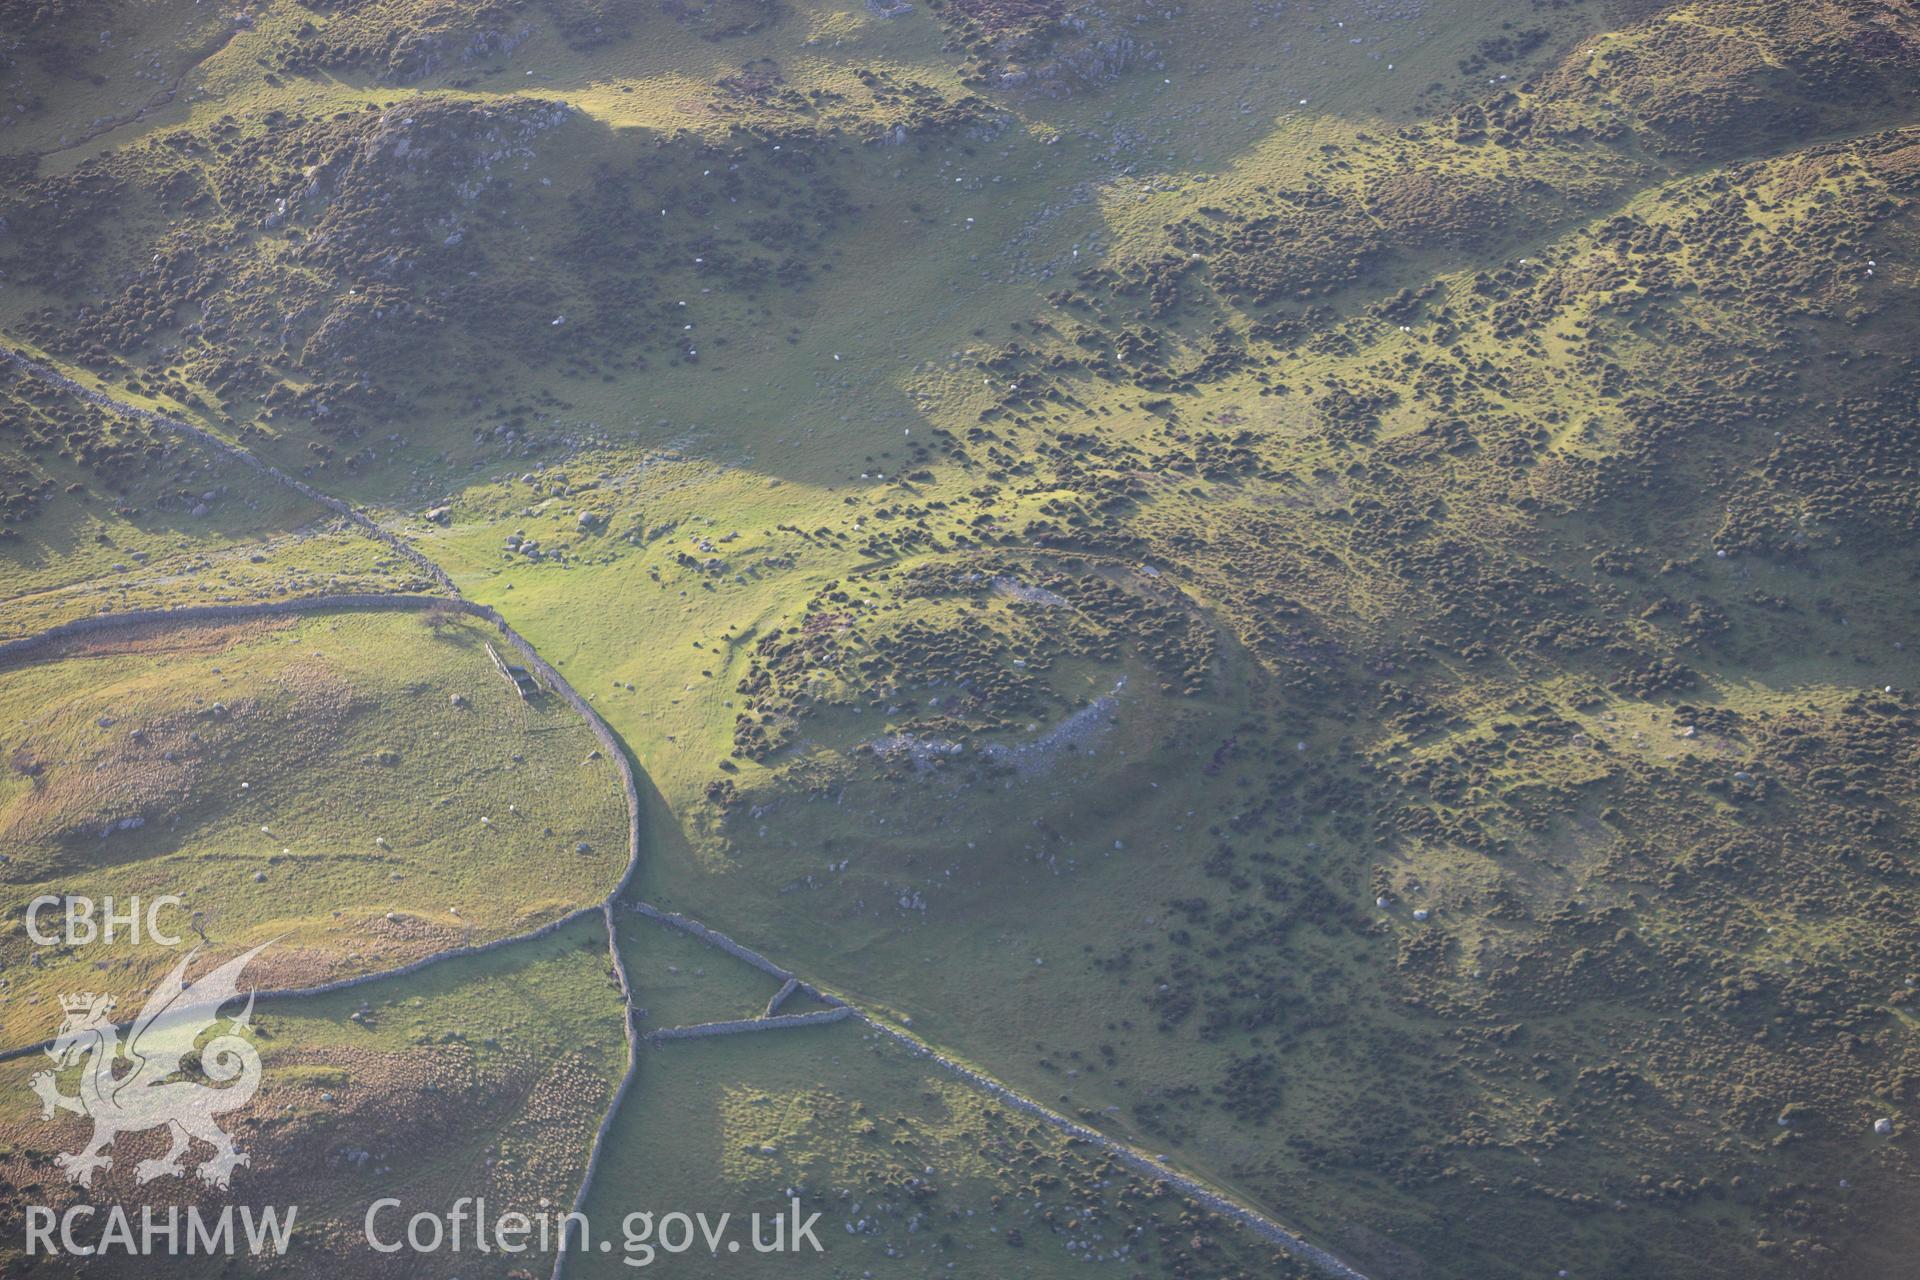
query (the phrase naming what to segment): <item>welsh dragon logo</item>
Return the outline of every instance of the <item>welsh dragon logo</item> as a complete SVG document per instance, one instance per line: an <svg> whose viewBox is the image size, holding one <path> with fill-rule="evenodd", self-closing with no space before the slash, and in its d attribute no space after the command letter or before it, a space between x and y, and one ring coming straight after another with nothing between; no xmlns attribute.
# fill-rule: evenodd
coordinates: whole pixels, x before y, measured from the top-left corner
<svg viewBox="0 0 1920 1280"><path fill-rule="evenodd" d="M60 1108L94 1120L92 1139L82 1150L54 1157L70 1182L87 1187L95 1170L110 1168L111 1158L102 1152L121 1134L165 1127L170 1131L171 1147L161 1158L141 1160L134 1171L141 1185L161 1176L185 1176L181 1159L195 1139L214 1147L214 1155L195 1170L208 1185L227 1188L234 1169L251 1163L215 1121L217 1115L245 1106L258 1089L262 1066L256 1049L239 1033L249 1026L254 992L248 991L246 1007L198 1051L199 1069L211 1085L184 1078L183 1061L201 1035L219 1022L219 1007L238 997L238 978L248 962L269 944L262 944L191 983L184 976L198 949L188 954L157 987L129 1027L124 1047L111 1017L114 999L90 993L61 997L65 1020L47 1051L57 1070L38 1072L30 1082L49 1119ZM55 1075L89 1058L80 1072L77 1096L60 1093Z"/></svg>

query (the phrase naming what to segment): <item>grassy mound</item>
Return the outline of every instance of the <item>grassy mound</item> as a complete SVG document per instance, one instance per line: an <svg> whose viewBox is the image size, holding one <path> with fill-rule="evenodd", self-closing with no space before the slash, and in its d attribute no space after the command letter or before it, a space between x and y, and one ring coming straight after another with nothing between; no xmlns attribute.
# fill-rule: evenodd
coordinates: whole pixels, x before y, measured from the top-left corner
<svg viewBox="0 0 1920 1280"><path fill-rule="evenodd" d="M175 894L186 902L167 916L170 930L194 942L189 916L203 929L211 956L279 939L253 976L262 988L303 986L398 965L444 949L528 930L604 896L626 867L624 805L613 770L578 717L550 694L523 702L485 655L486 628L430 615L347 613L216 626L148 628L100 635L0 677L9 728L0 833L8 900L6 1029L15 1044L42 1036L46 1000L82 981L128 999L156 979L164 954L142 950L96 975L89 947L36 948L24 932L25 904L45 894L125 899Z"/></svg>

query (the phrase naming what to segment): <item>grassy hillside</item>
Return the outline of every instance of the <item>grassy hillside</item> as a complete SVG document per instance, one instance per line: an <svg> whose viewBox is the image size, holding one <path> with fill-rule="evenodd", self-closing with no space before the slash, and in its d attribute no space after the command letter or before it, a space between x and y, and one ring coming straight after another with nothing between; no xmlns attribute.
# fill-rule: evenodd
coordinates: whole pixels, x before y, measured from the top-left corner
<svg viewBox="0 0 1920 1280"><path fill-rule="evenodd" d="M1250 1244L1199 1206L943 1074L918 1066L896 1046L846 1023L798 1032L665 1044L648 1052L601 1191L587 1207L596 1220L617 1222L630 1211L664 1214L695 1205L730 1205L743 1233L759 1213L763 1241L773 1240L772 1218L800 1198L802 1218L819 1211L815 1232L825 1252L708 1254L703 1245L678 1256L656 1249L654 1264L689 1275L833 1274L853 1266L876 1274L1045 1277L1074 1274L1089 1261L1152 1276L1233 1278L1308 1274L1283 1256ZM612 1275L630 1272L619 1235L610 1257L583 1257L581 1275Z"/></svg>
<svg viewBox="0 0 1920 1280"><path fill-rule="evenodd" d="M49 1036L52 996L84 983L132 1004L176 959L163 948L143 948L98 972L95 946L35 947L25 930L25 904L44 895L106 900L182 898L160 921L213 959L276 940L249 972L262 988L303 986L398 966L441 950L527 931L606 895L626 867L625 817L617 781L584 725L551 695L523 702L485 656L486 632L474 623L417 614L344 613L195 627L160 625L76 641L55 656L0 673L0 717L7 725L10 764L0 786L0 839L6 883L4 1025L13 1044ZM61 933L61 909L43 914L42 931Z"/></svg>
<svg viewBox="0 0 1920 1280"><path fill-rule="evenodd" d="M443 1208L459 1196L484 1196L502 1212L540 1213L545 1204L567 1204L583 1170L594 1124L625 1064L616 991L606 977L601 938L590 922L508 952L448 963L402 982L383 982L318 1000L258 1006L251 1036L262 1058L262 1083L251 1104L221 1121L252 1163L236 1173L235 1201L252 1206L300 1206L285 1266L304 1274L381 1275L392 1262L364 1244L363 1219L373 1200L395 1196L406 1208L377 1222L383 1238L404 1231L405 1218L423 1207ZM11 1214L32 1203L60 1210L73 1203L183 1205L204 1197L204 1188L169 1180L136 1185L136 1164L166 1148L162 1133L129 1134L114 1144L114 1164L85 1192L46 1172L49 1155L78 1146L87 1125L64 1111L45 1121L26 1081L45 1060L4 1064L6 1103L0 1113L0 1157ZM0 1257L29 1274L63 1274L60 1260L22 1258L20 1239L9 1236ZM166 1274L205 1275L206 1259L156 1257L143 1263ZM470 1256L421 1259L429 1275L473 1274ZM186 1162L196 1165L207 1149L197 1146Z"/></svg>
<svg viewBox="0 0 1920 1280"><path fill-rule="evenodd" d="M95 613L195 605L246 603L317 593L376 593L425 590L431 585L400 558L347 528L336 515L294 493L260 485L251 470L194 442L183 441L133 416L114 414L9 365L0 368L0 465L6 484L0 536L7 572L0 600L0 633L12 639Z"/></svg>
<svg viewBox="0 0 1920 1280"><path fill-rule="evenodd" d="M71 0L0 41L0 335L125 404L175 413L371 514L510 621L602 714L639 766L646 841L634 896L698 918L1045 1103L1245 1198L1379 1277L1900 1276L1912 1251L1919 716L1914 699L1920 29L1910 6L1873 0L1275 5L844 3L275 2L238 9ZM312 732L264 737L220 721L195 794L262 775L262 796L125 833L125 861L80 838L116 788L73 787L54 819L31 772L0 781L21 890L235 865L198 888L251 938L292 930L320 966L381 963L595 900L619 874L619 796L567 708L515 701L467 628L357 615L249 629L210 673L207 654L113 653L111 685L83 653L0 677L8 753L118 778L112 720L178 720L244 695ZM725 1205L803 1180L890 1205L877 1233L837 1231L826 1270L994 1275L987 1205L1052 1160L1094 1216L1156 1237L1185 1210L1092 1170L842 1026L647 1050L597 1203L644 1202L673 1177ZM418 585L418 568L281 489L149 426L7 375L0 622L12 634L99 609ZM769 983L624 916L618 947L654 1025L752 1013ZM1249 1240L1181 1228L1153 1250L1171 1275L1274 1274ZM1047 1275L1083 1236L1052 1223L1017 1264ZM10 995L55 982L6 958ZM896 1174L952 1189L923 1210ZM860 1105L898 1127L848 1137Z"/></svg>

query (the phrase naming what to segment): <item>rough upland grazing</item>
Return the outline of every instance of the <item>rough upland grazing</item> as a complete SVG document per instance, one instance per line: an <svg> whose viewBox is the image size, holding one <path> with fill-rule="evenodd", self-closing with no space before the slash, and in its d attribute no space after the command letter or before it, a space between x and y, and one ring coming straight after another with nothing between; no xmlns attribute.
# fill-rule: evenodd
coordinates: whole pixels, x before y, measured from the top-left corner
<svg viewBox="0 0 1920 1280"><path fill-rule="evenodd" d="M0 340L68 384L0 362L0 640L141 609L435 594L451 603L152 623L73 636L0 667L2 1049L44 1039L71 988L144 992L172 957L29 947L16 909L37 893L184 893L221 955L264 940L263 989L377 972L591 912L557 932L308 1003L261 1004L287 1090L343 1070L354 1125L430 1121L422 1078L485 1095L477 1118L327 1191L338 1206L392 1178L450 1188L489 1144L526 1195L590 1208L772 1211L803 1187L830 1229L809 1275L1280 1276L1324 1266L1260 1233L1276 1223L1371 1280L1639 1277L1894 1280L1916 1253L1920 847L1920 16L1905 0L858 0L200 0L48 0L0 18ZM6 1189L58 1188L57 1136L15 1128ZM316 1126L275 1154L276 1189L341 1167ZM564 956L549 1015L486 994ZM684 1039L652 1033L773 1014L834 1016ZM695 1252L660 1264L694 1276L765 1265ZM485 649L554 674L526 700ZM637 902L721 932L736 950L634 910ZM619 1255L568 1257L563 1274L613 1273ZM459 1274L551 1273L550 1255ZM329 1233L327 1267L366 1266Z"/></svg>

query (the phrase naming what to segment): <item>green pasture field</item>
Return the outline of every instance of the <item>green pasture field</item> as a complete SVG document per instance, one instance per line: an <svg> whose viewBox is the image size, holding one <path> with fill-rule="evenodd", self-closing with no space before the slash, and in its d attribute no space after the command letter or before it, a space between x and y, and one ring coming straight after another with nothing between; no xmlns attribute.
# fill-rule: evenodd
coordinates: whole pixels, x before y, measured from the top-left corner
<svg viewBox="0 0 1920 1280"><path fill-rule="evenodd" d="M3 782L8 889L6 1027L16 1043L51 1034L52 995L82 981L130 1000L158 977L165 949L134 947L100 970L91 945L36 946L25 931L25 905L46 894L92 899L98 921L106 900L181 898L157 917L166 929L215 958L275 940L257 975L262 988L297 987L398 966L436 951L527 931L603 897L626 868L624 805L614 771L579 718L549 693L523 701L485 655L489 629L465 619L409 613L344 612L206 625L165 625L96 634L0 674L12 763ZM43 914L43 932L64 934L61 907Z"/></svg>

